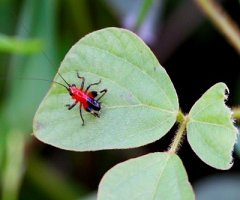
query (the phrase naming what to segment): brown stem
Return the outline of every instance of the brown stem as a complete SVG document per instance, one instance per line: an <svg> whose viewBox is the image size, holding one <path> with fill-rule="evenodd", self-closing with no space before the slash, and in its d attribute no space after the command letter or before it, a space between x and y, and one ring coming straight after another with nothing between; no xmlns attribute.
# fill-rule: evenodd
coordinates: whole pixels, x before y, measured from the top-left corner
<svg viewBox="0 0 240 200"><path fill-rule="evenodd" d="M212 22L220 31L227 39L231 45L235 48L238 53L240 54L240 31L238 26L218 3L213 0L195 0L196 2L204 13L209 17Z"/></svg>

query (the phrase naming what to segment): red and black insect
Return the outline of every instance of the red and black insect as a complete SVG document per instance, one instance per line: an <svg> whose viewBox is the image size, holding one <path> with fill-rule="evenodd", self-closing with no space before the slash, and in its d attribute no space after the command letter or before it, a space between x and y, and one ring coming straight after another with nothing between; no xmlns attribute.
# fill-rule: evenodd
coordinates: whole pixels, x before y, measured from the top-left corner
<svg viewBox="0 0 240 200"><path fill-rule="evenodd" d="M80 76L77 72L77 77L82 80L82 82L80 88L76 88L78 87L74 84L70 84L64 79L60 73L58 73L59 75L67 85L67 86L64 85L60 83L57 83L65 87L68 91L70 95L75 101L73 104L67 104L66 107L70 110L74 107L79 103L80 103L79 109L80 111L80 116L82 120L82 125L84 125L84 119L82 115L82 106L85 110L85 111L89 112L96 117L100 117L99 112L101 109L101 102L98 101L106 94L107 90L108 89L104 89L100 91L101 95L99 96L97 91L87 91L89 90L91 86L100 84L101 82L101 80L95 83L93 83L87 86L85 90L84 88L85 78ZM97 97L98 95L98 98L95 97Z"/></svg>

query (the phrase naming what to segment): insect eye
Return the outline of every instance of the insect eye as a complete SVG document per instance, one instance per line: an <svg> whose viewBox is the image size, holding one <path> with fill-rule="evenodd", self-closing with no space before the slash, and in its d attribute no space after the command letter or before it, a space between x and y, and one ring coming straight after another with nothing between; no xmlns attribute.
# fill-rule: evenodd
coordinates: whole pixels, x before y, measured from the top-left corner
<svg viewBox="0 0 240 200"><path fill-rule="evenodd" d="M69 93L71 97L73 94L70 90Z"/></svg>

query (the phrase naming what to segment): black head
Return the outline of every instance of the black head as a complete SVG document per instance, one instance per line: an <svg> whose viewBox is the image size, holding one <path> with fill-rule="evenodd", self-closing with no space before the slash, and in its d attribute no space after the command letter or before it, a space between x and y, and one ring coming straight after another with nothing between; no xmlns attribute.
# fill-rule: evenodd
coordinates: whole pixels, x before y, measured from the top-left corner
<svg viewBox="0 0 240 200"><path fill-rule="evenodd" d="M71 97L73 95L73 91L75 87L76 89L76 85L74 84L72 84L72 85L67 82L59 72L57 72L58 74L61 78L67 85L67 86L57 82L54 82L66 88L68 91Z"/></svg>

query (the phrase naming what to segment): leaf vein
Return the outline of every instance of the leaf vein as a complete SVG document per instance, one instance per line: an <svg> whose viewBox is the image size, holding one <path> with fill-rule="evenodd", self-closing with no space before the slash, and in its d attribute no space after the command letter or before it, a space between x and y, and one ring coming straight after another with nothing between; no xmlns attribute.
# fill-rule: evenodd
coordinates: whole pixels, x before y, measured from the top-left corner
<svg viewBox="0 0 240 200"><path fill-rule="evenodd" d="M233 131L234 131L234 129L226 126L222 124L214 123L213 123L202 121L192 119L189 121L189 125L192 121L192 123L197 123L204 124L212 126L216 126L227 129Z"/></svg>
<svg viewBox="0 0 240 200"><path fill-rule="evenodd" d="M108 106L104 107L107 109L123 108L139 107L146 107L162 111L163 112L165 112L173 114L177 113L174 111L170 111L165 109L159 108L161 107L152 106L145 104L136 104L132 105L124 105Z"/></svg>
<svg viewBox="0 0 240 200"><path fill-rule="evenodd" d="M165 169L165 168L167 165L170 158L170 155L167 155L166 160L163 167L161 169L159 173L160 173L159 176L158 180L156 184L155 192L153 194L153 199L152 197L153 200L157 199L157 192L160 185L161 180L160 182L160 180L163 173Z"/></svg>
<svg viewBox="0 0 240 200"><path fill-rule="evenodd" d="M124 59L121 57L113 53L108 51L108 50L98 47L94 46L90 44L84 43L85 44L81 44L87 46L96 50L105 52L105 53L117 58L117 59L122 60L122 61L132 65L133 66L143 74L144 74L150 78L157 86L161 91L165 97L168 102L169 102L172 107L174 107L173 103L170 100L168 96L164 90L160 87L159 86L158 82L154 79L153 78L152 76L145 71L143 70L137 65L133 63L126 59Z"/></svg>

